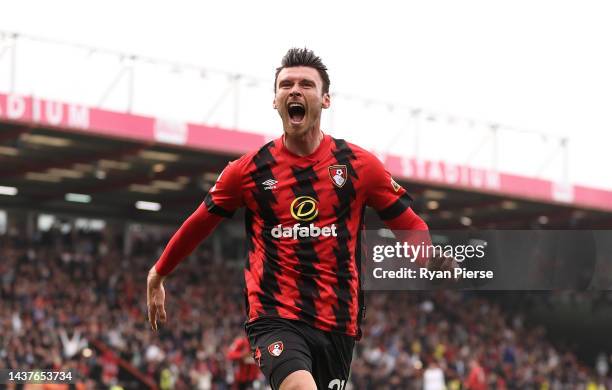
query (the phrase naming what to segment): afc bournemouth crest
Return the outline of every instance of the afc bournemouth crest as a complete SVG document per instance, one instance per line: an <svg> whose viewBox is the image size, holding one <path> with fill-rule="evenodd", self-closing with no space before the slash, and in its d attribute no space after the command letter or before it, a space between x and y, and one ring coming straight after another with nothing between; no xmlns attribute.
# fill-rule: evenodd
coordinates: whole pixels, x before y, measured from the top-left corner
<svg viewBox="0 0 612 390"><path fill-rule="evenodd" d="M283 352L284 346L282 341L278 341L273 343L268 346L268 351L272 356L277 357Z"/></svg>
<svg viewBox="0 0 612 390"><path fill-rule="evenodd" d="M330 177L333 183L336 187L341 188L345 184L348 179L347 174L347 169L346 165L333 165L328 167Z"/></svg>

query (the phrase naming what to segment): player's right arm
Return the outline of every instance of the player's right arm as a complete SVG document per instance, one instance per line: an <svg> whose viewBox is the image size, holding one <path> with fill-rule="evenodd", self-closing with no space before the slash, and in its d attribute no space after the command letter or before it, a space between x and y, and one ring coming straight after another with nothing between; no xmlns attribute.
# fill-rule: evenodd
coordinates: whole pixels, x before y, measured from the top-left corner
<svg viewBox="0 0 612 390"><path fill-rule="evenodd" d="M147 296L148 318L153 330L157 330L157 318L162 323L166 321L166 316L164 304L165 300L165 291L163 285L164 278L207 237L224 217L231 217L236 209L242 206L242 190L241 159L228 165L219 177L215 185L211 188L204 201L193 214L188 217L170 240L159 259L150 270L147 279Z"/></svg>

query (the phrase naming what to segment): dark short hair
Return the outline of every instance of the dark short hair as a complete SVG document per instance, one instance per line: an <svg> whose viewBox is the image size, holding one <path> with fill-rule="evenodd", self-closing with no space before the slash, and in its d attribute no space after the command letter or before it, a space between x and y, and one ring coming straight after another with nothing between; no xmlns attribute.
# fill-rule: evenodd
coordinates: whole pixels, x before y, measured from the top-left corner
<svg viewBox="0 0 612 390"><path fill-rule="evenodd" d="M280 71L285 68L302 66L309 67L316 69L320 76L323 82L323 93L329 93L330 80L327 72L327 68L323 63L320 57L316 56L313 51L306 48L290 48L282 59L281 66L276 69L274 84L274 90L276 93L276 84Z"/></svg>

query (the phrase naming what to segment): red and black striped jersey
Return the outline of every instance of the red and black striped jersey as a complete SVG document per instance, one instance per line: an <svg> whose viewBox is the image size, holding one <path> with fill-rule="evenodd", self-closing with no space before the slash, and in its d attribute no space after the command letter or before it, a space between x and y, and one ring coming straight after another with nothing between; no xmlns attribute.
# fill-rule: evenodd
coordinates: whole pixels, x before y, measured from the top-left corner
<svg viewBox="0 0 612 390"><path fill-rule="evenodd" d="M257 151L243 156L226 167L205 199L204 203L209 213L228 218L240 207L246 207L245 218L248 255L244 272L249 323L261 317L279 317L303 321L319 329L338 332L358 337L363 300L360 288L360 242L366 205L374 208L384 220L394 220L409 209L412 200L404 189L395 182L373 154L348 142L325 135L315 152L307 156L296 156L285 147L282 137L268 143Z"/></svg>

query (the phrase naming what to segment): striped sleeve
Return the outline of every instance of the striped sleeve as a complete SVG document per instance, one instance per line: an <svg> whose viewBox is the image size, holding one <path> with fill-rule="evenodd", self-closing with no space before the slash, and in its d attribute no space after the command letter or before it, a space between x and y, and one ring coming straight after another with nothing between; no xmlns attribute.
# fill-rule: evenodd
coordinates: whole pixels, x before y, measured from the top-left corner
<svg viewBox="0 0 612 390"><path fill-rule="evenodd" d="M388 171L386 171L380 160L370 153L366 153L366 168L368 172L364 176L366 192L366 204L376 210L382 220L386 221L395 219L404 213L412 204L412 199L408 194L405 189L395 182Z"/></svg>
<svg viewBox="0 0 612 390"><path fill-rule="evenodd" d="M222 218L220 216L209 213L203 203L182 225L179 229L173 236L167 245L158 261L155 264L156 271L161 275L167 275L185 258L212 232Z"/></svg>
<svg viewBox="0 0 612 390"><path fill-rule="evenodd" d="M236 210L243 206L242 187L242 175L241 171L242 163L242 159L229 163L219 176L215 184L210 190L203 201L209 212L227 218L231 218Z"/></svg>

